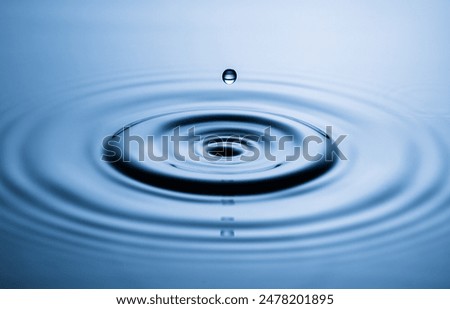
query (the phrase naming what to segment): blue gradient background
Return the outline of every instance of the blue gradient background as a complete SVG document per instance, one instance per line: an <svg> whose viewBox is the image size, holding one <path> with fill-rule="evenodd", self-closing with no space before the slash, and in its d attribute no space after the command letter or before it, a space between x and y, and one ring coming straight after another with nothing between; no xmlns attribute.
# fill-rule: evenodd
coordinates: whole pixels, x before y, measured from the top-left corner
<svg viewBox="0 0 450 309"><path fill-rule="evenodd" d="M409 187L405 178L404 197L430 184L426 171L438 167L443 176L436 177L439 188L412 202L411 207L424 205L424 211L440 207L437 216L444 221L422 232L398 238L398 243L369 254L357 244L348 251L315 258L240 258L238 251L226 251L221 258L204 256L200 259L182 252L169 257L159 255L153 248L151 257L134 256L132 248L125 253L115 249L108 250L108 244L122 237L119 232L105 242L106 249L88 250L69 240L65 247L52 244L52 235L59 235L56 228L43 239L20 223L21 215L12 215L16 209L28 215L37 207L32 198L20 199L26 191L32 196L47 196L49 204L62 208L77 202L81 208L90 206L68 195L67 203L51 201L52 190L37 190L29 184L37 182L24 174L9 161L1 160L0 231L0 288L63 288L67 287L220 288L341 288L450 288L450 282L450 196L448 160L450 141L447 133L450 128L450 1L436 1L239 1L4 1L0 3L0 104L3 135L23 144L21 148L11 148L6 142L1 145L2 157L9 149L19 157L34 150L25 147L40 132L27 130L21 117L33 118L37 109L48 106L48 110L35 115L52 114L52 104L63 106L73 98L83 94L78 85L95 88L93 80L137 72L182 72L187 81L202 71L207 79L219 82L224 68L234 68L239 76L235 86L250 73L263 79L276 80L276 74L315 76L319 79L337 80L353 89L370 88L376 95L379 109L398 108L433 133L440 144L436 149L421 141L423 128L409 122L406 131L422 151L421 163L422 177ZM68 184L73 178L83 182L84 170L64 169L65 160L71 159L47 147L56 156L47 157L44 152L37 151L31 155ZM61 124L69 148L83 148L82 143L70 142L78 133L78 127L69 128ZM112 134L110 126L92 116L79 127L87 125ZM17 173L20 190L14 191L5 178L12 171ZM352 197L351 184L360 181L357 177L350 180L342 197ZM375 134L385 121L380 117L369 133ZM266 203L282 208L284 201L274 199ZM369 161L364 164L369 171L381 167ZM415 165L406 156L403 163L413 170ZM82 112L84 105L71 106L74 113ZM393 163L386 160L386 174ZM50 121L60 117L56 109ZM158 80L158 73L150 73L153 80ZM395 130L394 124L386 120L387 126ZM329 194L325 185L320 194ZM58 132L58 125L53 125L52 132ZM192 213L203 211L193 206ZM131 117L117 122L125 124ZM168 200L163 207L171 207ZM106 185L99 181L98 188ZM394 149L397 145L386 143Z"/></svg>

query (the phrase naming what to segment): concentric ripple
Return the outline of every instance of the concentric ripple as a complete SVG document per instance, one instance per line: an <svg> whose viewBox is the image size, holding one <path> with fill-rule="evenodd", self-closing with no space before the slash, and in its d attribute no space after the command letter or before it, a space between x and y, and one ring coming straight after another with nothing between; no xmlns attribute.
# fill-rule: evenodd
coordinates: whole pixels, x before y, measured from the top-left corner
<svg viewBox="0 0 450 309"><path fill-rule="evenodd" d="M298 185L318 177L330 169L334 162L332 152L336 147L325 133L314 127L290 116L233 107L227 108L222 107L197 110L187 109L149 117L126 126L111 137L105 144L107 153L111 153L110 157L106 156L118 169L128 176L148 184L177 191L213 195L234 195L266 193ZM300 153L302 137L308 137L314 140L314 156L302 157ZM178 140L184 139L184 143L171 144L176 134Z"/></svg>
<svg viewBox="0 0 450 309"><path fill-rule="evenodd" d="M405 112L398 103L369 92L308 76L291 77L241 72L239 81L231 87L213 78L213 74L130 74L95 82L89 81L61 93L32 110L16 108L2 122L1 158L3 190L1 196L5 206L2 216L2 230L11 237L26 243L31 242L55 251L68 250L76 255L96 256L112 252L116 255L129 257L130 265L146 263L162 257L181 262L228 260L241 261L295 259L301 258L346 259L356 256L378 256L388 252L411 250L422 243L437 241L449 232L448 148L441 135ZM153 136L155 141L172 134L177 127L185 135L192 126L202 139L193 149L200 159L196 161L189 158L189 148L183 144L178 151L188 159L182 161L171 158L161 162L139 157L138 142L131 143L129 148L118 146L129 161L105 160L105 142L120 136ZM264 140L251 137L261 135L268 126L276 137L290 135L298 142L308 135L322 139L310 153L327 154L326 140L333 142L340 136L347 136L338 146L347 159L309 161L302 158L289 162L284 159L298 143L287 143L284 149L274 152L276 159L268 160L262 156L249 162L240 160L252 149L263 150ZM270 76L275 80L265 80L259 76ZM331 134L325 131L328 125L332 128Z"/></svg>

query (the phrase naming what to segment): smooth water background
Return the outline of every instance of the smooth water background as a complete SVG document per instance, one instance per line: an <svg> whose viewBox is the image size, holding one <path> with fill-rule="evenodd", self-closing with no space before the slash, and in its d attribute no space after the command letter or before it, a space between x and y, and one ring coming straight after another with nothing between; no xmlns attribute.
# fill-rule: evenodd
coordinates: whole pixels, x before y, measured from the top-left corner
<svg viewBox="0 0 450 309"><path fill-rule="evenodd" d="M113 1L1 1L0 8L1 157L0 230L0 288L45 287L241 288L412 287L425 288L450 287L450 189L449 184L450 122L450 2L444 1L285 1ZM349 160L338 164L329 173L305 184L279 192L238 197L200 196L154 188L117 172L100 158L102 138L135 121L169 112L226 110L291 116L321 128L332 124L335 134L349 135L342 147ZM235 68L239 77L233 85L225 85L220 78L225 68Z"/></svg>

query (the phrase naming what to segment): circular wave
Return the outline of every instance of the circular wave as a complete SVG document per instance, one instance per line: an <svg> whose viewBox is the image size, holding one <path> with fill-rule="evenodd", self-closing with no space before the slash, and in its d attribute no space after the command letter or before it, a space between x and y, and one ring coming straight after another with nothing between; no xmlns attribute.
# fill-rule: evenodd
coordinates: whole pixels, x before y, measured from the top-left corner
<svg viewBox="0 0 450 309"><path fill-rule="evenodd" d="M105 149L108 154L104 157L127 176L151 185L177 191L192 193L214 195L242 195L266 193L298 185L318 177L328 171L335 162L331 152L336 148L327 135L311 125L285 115L279 115L267 112L261 113L255 110L210 107L202 110L183 110L152 116L125 126L105 142ZM301 137L307 137L317 143L314 156L300 157ZM176 93L176 96L186 97L187 95ZM159 157L153 153L158 151Z"/></svg>
<svg viewBox="0 0 450 309"><path fill-rule="evenodd" d="M51 248L96 254L102 249L135 257L168 256L178 259L250 259L314 257L344 257L351 253L383 253L403 242L402 250L411 248L420 242L433 240L448 230L449 209L447 147L441 143L443 133L431 130L385 97L305 76L300 78L278 76L276 80L267 80L241 72L239 81L231 86L205 76L150 74L123 76L108 79L62 92L38 107L12 109L2 123L2 178L5 189L0 196L6 206L3 213L4 231L25 241L45 244ZM138 142L120 150L129 156L130 162L105 161L104 141L116 136L152 136L156 139L173 134L176 127L185 133L194 126L201 140L192 149L182 145L179 150L186 160L182 161L169 158L165 161L139 160ZM346 157L330 161L285 160L301 139L312 135L323 140L310 152L327 155L326 140L337 142L342 135L339 150ZM264 141L251 136L262 136L268 126L276 137L293 136L296 142L289 144L271 160L261 156L249 162L239 160L252 148L262 153ZM197 162L189 157L191 149L200 158ZM333 131L324 133L329 125Z"/></svg>

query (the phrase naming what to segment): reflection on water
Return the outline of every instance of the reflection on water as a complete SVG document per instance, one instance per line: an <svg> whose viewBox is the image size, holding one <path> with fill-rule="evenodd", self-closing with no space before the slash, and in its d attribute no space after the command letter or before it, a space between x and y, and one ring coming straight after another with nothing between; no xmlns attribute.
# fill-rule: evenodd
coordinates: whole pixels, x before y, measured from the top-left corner
<svg viewBox="0 0 450 309"><path fill-rule="evenodd" d="M1 140L0 287L393 287L448 287L450 218L448 118L448 96L431 103L427 113L418 113L417 101L411 101L412 89L395 91L391 86L367 86L317 73L275 74L276 68L239 70L239 80L234 70L223 71L215 67L227 65L216 59L205 67L180 71L152 69L158 61L148 64L149 70L112 71L105 64L131 68L140 62L111 51L109 63L99 51L107 51L103 25L124 22L100 16L95 32L84 37L78 28L94 22L90 15L56 6L57 16L41 8L49 20L9 3L6 23L15 24L13 17L38 24L32 35L19 28L22 38L12 37L12 30L1 30L2 36L12 45L1 52L2 62L22 60L22 44L29 43L32 49L52 43L57 47L63 46L59 31L68 34L77 46L60 52L68 57L47 63L40 79L36 78L45 56L37 51L19 68L8 64L8 78L2 73L5 91L2 97ZM206 138L193 149L201 160L178 161L170 158L162 162L139 159L138 142L120 151L130 156L130 162L105 162L104 138L110 136L154 136L156 141L178 128L184 133L194 126L198 135ZM338 146L346 160L286 160L295 142L275 151L273 161L264 156L247 162L239 160L251 150L263 153L264 140L256 140L268 126L275 137L292 136L298 141L307 136L316 136L321 142L310 152L327 154L326 144L345 136ZM65 73L71 77L70 68L87 77L61 81L57 77ZM142 12L133 11L125 20L140 20ZM82 57L97 70L103 74L91 74ZM79 50L88 42L94 45L86 54ZM188 158L191 150L183 146L178 150ZM47 28L61 22L58 32ZM31 73L34 84L23 84ZM166 47L154 46L156 55ZM72 23L61 21L58 16L66 16ZM126 42L121 32L115 39ZM206 154L218 158L204 161ZM100 42L90 41L97 36L102 38ZM128 34L129 25L120 30ZM399 78L407 84L409 76ZM154 23L172 22L153 19ZM137 51L129 49L130 57Z"/></svg>

